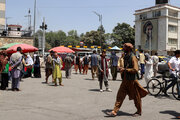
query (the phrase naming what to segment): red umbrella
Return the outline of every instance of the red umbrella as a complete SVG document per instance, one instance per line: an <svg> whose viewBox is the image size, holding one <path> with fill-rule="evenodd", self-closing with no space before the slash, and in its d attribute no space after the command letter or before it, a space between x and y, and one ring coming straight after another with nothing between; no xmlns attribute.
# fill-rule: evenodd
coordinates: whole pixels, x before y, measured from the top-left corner
<svg viewBox="0 0 180 120"><path fill-rule="evenodd" d="M22 53L25 53L38 51L38 48L35 47L27 44L19 44L12 46L6 50L7 52L7 53L11 54L17 52L17 47L21 47L22 49Z"/></svg>
<svg viewBox="0 0 180 120"><path fill-rule="evenodd" d="M60 53L74 53L74 51L66 47L61 47L63 46L59 47L56 47L49 50L50 51L54 50L53 51L55 52Z"/></svg>

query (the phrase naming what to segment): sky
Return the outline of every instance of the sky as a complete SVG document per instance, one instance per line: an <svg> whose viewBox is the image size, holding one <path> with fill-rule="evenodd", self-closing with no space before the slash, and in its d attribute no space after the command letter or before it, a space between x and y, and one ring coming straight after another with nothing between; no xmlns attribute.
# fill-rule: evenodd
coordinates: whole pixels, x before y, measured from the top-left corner
<svg viewBox="0 0 180 120"><path fill-rule="evenodd" d="M77 30L78 34L85 33L92 30L97 30L97 29L100 25L99 19L98 16L92 11L95 11L103 16L102 22L105 29L106 33L112 33L113 28L118 24L116 23L122 23L124 22L130 24L132 27L134 24L134 20L135 18L133 14L134 14L135 10L142 9L148 7L154 6L155 4L155 0L37 0L36 26L36 30L38 30L40 25L42 24L43 18L44 16L46 23L48 26L47 32L50 31L55 31L62 30L67 33L68 31L73 30ZM32 24L33 26L34 6L34 0L6 0L6 13L7 23L10 24L17 24L22 25L25 30L28 26L28 19L29 18L25 17L28 13L29 8L31 10L32 20ZM169 4L180 7L180 0L171 0Z"/></svg>

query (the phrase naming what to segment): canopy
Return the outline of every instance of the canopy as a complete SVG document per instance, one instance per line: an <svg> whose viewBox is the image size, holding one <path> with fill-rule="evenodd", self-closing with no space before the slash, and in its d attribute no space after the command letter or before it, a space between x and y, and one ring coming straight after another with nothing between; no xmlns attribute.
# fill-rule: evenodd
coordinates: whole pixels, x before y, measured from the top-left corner
<svg viewBox="0 0 180 120"><path fill-rule="evenodd" d="M53 51L55 52L60 53L74 53L74 51L69 48L61 46L60 47L56 47L49 50L50 51L54 50Z"/></svg>
<svg viewBox="0 0 180 120"><path fill-rule="evenodd" d="M115 46L109 50L115 50L120 51L121 49L119 47Z"/></svg>
<svg viewBox="0 0 180 120"><path fill-rule="evenodd" d="M27 44L17 44L12 46L6 50L7 52L7 53L11 54L17 52L17 47L21 47L22 49L22 53L25 53L38 51L38 48L35 47Z"/></svg>
<svg viewBox="0 0 180 120"><path fill-rule="evenodd" d="M21 43L15 43L17 42L13 43L7 44L1 47L0 46L0 50L5 50L13 46L19 44L23 44Z"/></svg>

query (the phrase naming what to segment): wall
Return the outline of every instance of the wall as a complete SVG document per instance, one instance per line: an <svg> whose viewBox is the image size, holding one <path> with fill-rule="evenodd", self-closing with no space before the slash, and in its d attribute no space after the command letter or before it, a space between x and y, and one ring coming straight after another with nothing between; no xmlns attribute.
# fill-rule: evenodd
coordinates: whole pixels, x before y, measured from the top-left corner
<svg viewBox="0 0 180 120"><path fill-rule="evenodd" d="M33 45L33 38L29 37L23 37L19 38L13 37L0 37L0 47L5 46L3 45L16 42L19 43L23 43L31 45Z"/></svg>
<svg viewBox="0 0 180 120"><path fill-rule="evenodd" d="M135 35L135 46L137 50L139 48L137 47L141 45L141 44L140 40L141 42L141 22L140 21L136 21L135 24L135 32L136 30Z"/></svg>
<svg viewBox="0 0 180 120"><path fill-rule="evenodd" d="M5 2L7 1L3 0L0 0L0 29L4 29L5 27Z"/></svg>

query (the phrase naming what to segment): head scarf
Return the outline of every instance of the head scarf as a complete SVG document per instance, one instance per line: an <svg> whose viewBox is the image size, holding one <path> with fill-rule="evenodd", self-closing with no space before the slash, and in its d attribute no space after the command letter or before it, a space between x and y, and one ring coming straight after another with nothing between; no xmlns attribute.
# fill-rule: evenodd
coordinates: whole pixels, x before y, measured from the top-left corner
<svg viewBox="0 0 180 120"><path fill-rule="evenodd" d="M33 65L33 60L29 54L28 53L26 60L27 65Z"/></svg>

